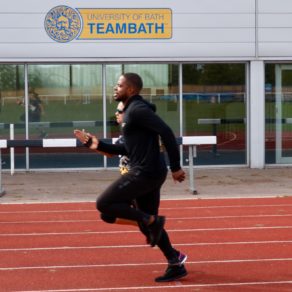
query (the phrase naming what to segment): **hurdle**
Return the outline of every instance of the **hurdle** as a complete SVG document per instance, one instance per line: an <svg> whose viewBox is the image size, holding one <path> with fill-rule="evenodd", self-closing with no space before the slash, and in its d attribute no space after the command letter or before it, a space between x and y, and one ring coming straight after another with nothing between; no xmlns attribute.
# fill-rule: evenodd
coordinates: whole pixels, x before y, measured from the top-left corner
<svg viewBox="0 0 292 292"><path fill-rule="evenodd" d="M40 127L45 129L54 128L66 128L73 127L71 128L82 127L96 127L103 126L103 121L93 120L84 120L82 121L73 121L53 122L45 122L47 121L39 122L30 122L29 125L30 128L38 128ZM24 129L25 127L25 123L23 122L21 123L14 123L14 128L17 129ZM11 124L9 123L0 123L0 129L9 129ZM105 123L109 126L117 126L117 125L116 121L112 120L114 121L108 121Z"/></svg>
<svg viewBox="0 0 292 292"><path fill-rule="evenodd" d="M74 138L66 138L62 139L48 139L26 140L8 140L0 139L0 196L5 194L5 191L2 186L2 163L1 150L8 148L26 147L55 148L70 148L85 147L80 141ZM189 168L189 188L193 195L198 194L195 182L194 173L194 163L193 159L197 156L197 147L200 145L212 145L217 143L217 139L216 136L185 136L176 138L178 145L188 146ZM117 138L112 138L108 139L99 139L106 143L114 143Z"/></svg>

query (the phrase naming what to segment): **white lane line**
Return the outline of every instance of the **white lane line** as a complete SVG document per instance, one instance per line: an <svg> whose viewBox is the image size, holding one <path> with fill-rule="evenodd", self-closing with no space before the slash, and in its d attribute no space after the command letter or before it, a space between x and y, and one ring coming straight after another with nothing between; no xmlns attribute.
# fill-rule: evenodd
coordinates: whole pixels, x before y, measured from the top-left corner
<svg viewBox="0 0 292 292"><path fill-rule="evenodd" d="M164 265L165 267L165 262L156 262L152 263L141 263L113 264L107 263L109 264L103 264L81 265L67 265L45 266L33 266L11 267L0 267L0 271L9 271L26 270L30 270L63 269L86 269L93 268L124 267L128 267L149 266L153 266ZM222 264L245 263L256 263L261 262L259 263L270 262L281 262L292 261L292 258L265 258L261 259L247 259L225 260L216 260L194 261L188 261L187 263L188 265L195 264L193 265L214 264Z"/></svg>
<svg viewBox="0 0 292 292"><path fill-rule="evenodd" d="M204 288L227 287L250 286L259 286L282 285L292 285L292 280L286 280L284 281L269 281L249 282L245 282L223 283L213 283L207 284L209 283L203 284L205 283L197 284L184 284L169 286L170 285L164 286L147 286L125 287L118 287L96 288L81 288L67 289L47 290L27 290L15 291L18 292L73 292L96 291L113 291L144 290L148 289L149 290L173 289L182 288Z"/></svg>
<svg viewBox="0 0 292 292"><path fill-rule="evenodd" d="M93 223L101 222L103 221L99 219L93 220L85 220L79 219L81 220L60 220L36 221L4 221L0 222L0 225L13 224L13 225L28 224L38 224L38 223L43 224L47 224L64 223L84 223L84 222L88 223L95 222Z"/></svg>
<svg viewBox="0 0 292 292"><path fill-rule="evenodd" d="M112 245L90 246L68 246L50 247L28 248L4 248L0 249L0 252L8 252L29 251L27 252L39 251L66 250L79 250L102 249L115 249L138 248L144 248L150 246L145 244L146 245ZM176 246L208 246L241 245L261 245L284 244L292 244L292 240L279 240L275 241L244 241L238 242L213 242L191 243L178 243L172 245Z"/></svg>
<svg viewBox="0 0 292 292"><path fill-rule="evenodd" d="M273 204L275 205L267 204L262 204L264 205L258 204L260 205L226 205L220 206L222 205L208 206L189 206L167 207L160 207L160 210L175 210L200 209L214 209L235 208L249 208L270 207L292 207L292 204ZM75 213L94 212L98 212L94 209L73 209L71 210L35 210L19 211L21 210L15 211L0 211L0 214L16 214L37 213Z"/></svg>
<svg viewBox="0 0 292 292"><path fill-rule="evenodd" d="M221 219L234 219L255 218L271 218L292 217L292 214L265 214L263 215L247 215L225 216L211 216L189 217L167 217L167 221L178 220L206 220L210 219L214 220ZM43 224L64 223L81 223L86 222L90 223L103 222L103 221L99 219L91 220L85 220L79 219L81 220L58 220L36 221L4 221L0 222L0 225L11 224L34 224L39 223Z"/></svg>
<svg viewBox="0 0 292 292"><path fill-rule="evenodd" d="M179 207L165 207L159 208L163 210L188 209L216 209L233 208L250 208L269 207L291 207L292 205L292 204L273 204L275 205L266 204L260 205L262 204L258 205L225 205L203 206L197 206Z"/></svg>
<svg viewBox="0 0 292 292"><path fill-rule="evenodd" d="M59 209L61 210L34 210L20 211L22 210L14 211L0 211L0 214L24 214L41 213L77 213L92 212L97 213L97 210L93 209L81 209L83 210L78 209L74 210L65 210Z"/></svg>
<svg viewBox="0 0 292 292"><path fill-rule="evenodd" d="M137 233L141 233L140 231L136 230L121 230L119 231L95 231L73 232L60 232L38 233L12 233L0 234L0 237L4 237L27 236L60 236L65 235L69 236L74 235L88 235L97 234L95 235L102 234L114 234ZM168 229L167 232L200 232L205 231L203 232L210 231L229 231L256 230L262 230L285 229L292 229L292 226L256 226L254 227L245 227L223 228L210 228L188 229Z"/></svg>

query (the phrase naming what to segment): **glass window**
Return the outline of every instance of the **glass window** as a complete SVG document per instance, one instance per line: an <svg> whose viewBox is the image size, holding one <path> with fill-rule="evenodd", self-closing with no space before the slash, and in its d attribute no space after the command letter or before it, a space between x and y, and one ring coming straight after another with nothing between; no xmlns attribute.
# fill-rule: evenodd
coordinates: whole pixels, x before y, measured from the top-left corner
<svg viewBox="0 0 292 292"><path fill-rule="evenodd" d="M129 65L125 66L126 72L133 72L137 73L142 77L143 81L143 87L142 96L147 100L152 103L156 105L157 114L170 126L176 135L179 135L179 100L178 77L178 65L166 64L136 64L134 65Z"/></svg>
<svg viewBox="0 0 292 292"><path fill-rule="evenodd" d="M180 136L180 128L183 127L183 136L204 135L216 135L218 140L217 146L203 145L199 147L195 164L202 165L246 164L247 159L246 142L246 63L213 63L183 64L183 109L179 105L179 66L175 64L111 64L105 65L106 89L105 117L103 113L102 64L28 64L29 99L28 112L29 128L29 139L54 138L73 138L74 128L84 129L103 138L105 133L107 138L118 137L121 129L115 122L115 113L117 105L113 98L113 89L120 75L124 72L135 72L142 76L144 87L141 96L156 105L157 113L172 129L177 137ZM289 65L266 64L266 113L267 119L266 136L267 146L266 159L267 163L285 163L290 156L289 140L290 130L290 102L289 91L292 74ZM25 139L24 74L24 65L0 65L0 121L2 138L9 138L8 123L15 123L15 136L19 139ZM30 168L86 168L103 166L103 156L96 154L85 148L57 148L45 149L31 147L29 156ZM16 167L25 168L25 149L16 149ZM118 158L108 159L108 166L117 166ZM184 149L184 164L188 164L188 150ZM4 167L9 167L8 155L4 154ZM275 109L281 106L281 115L277 116ZM180 125L180 114L182 110L183 125ZM105 119L107 128L102 127Z"/></svg>
<svg viewBox="0 0 292 292"><path fill-rule="evenodd" d="M183 132L185 136L206 135L213 135L217 136L217 145L209 146L205 145L199 146L195 164L205 165L246 164L246 87L245 64L206 64L200 63L198 64L183 64ZM183 163L187 163L188 156L186 156ZM187 155L187 149L185 149L185 155Z"/></svg>
<svg viewBox="0 0 292 292"><path fill-rule="evenodd" d="M15 139L25 139L24 95L24 65L14 65L0 64L0 133L1 139L10 139L10 124L14 124L14 133ZM25 169L25 148L17 148L15 151L15 167ZM10 168L10 154L9 156L10 149L2 149L2 168Z"/></svg>
<svg viewBox="0 0 292 292"><path fill-rule="evenodd" d="M150 102L156 105L157 114L170 126L174 132L176 136L179 136L179 101L178 78L178 65L166 64L122 64L118 65L110 65L106 66L107 94L107 117L108 133L107 137L118 137L120 133L120 130L118 125L114 123L115 119L115 113L117 105L113 98L113 89L116 84L119 77L122 73L132 72L139 74L143 80L143 88L141 95ZM113 166L117 166L117 159L108 159L108 165Z"/></svg>
<svg viewBox="0 0 292 292"><path fill-rule="evenodd" d="M292 83L292 64L265 64L265 109L266 121L265 142L265 160L267 164L292 164Z"/></svg>
<svg viewBox="0 0 292 292"><path fill-rule="evenodd" d="M29 139L54 138L73 138L73 131L75 128L84 129L101 137L103 132L102 82L101 65L89 64L91 65L79 64L63 64L59 65L50 64L46 65L29 65ZM30 148L30 168L53 168L98 167L103 166L103 158L93 153L84 147L77 150L73 148L55 148L49 149Z"/></svg>
<svg viewBox="0 0 292 292"><path fill-rule="evenodd" d="M106 123L107 127L106 132L106 137L109 138L114 138L119 137L120 133L120 129L117 123L116 122L115 114L117 106L117 102L115 101L113 96L114 92L114 87L116 86L118 79L122 73L122 65L107 65L106 68L106 102L107 100L106 109ZM110 164L110 159L109 162Z"/></svg>

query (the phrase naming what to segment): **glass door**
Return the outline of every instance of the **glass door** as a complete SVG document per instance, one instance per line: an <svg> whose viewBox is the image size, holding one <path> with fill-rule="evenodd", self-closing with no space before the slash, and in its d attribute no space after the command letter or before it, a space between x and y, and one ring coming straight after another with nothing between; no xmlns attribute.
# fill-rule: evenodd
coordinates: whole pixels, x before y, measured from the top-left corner
<svg viewBox="0 0 292 292"><path fill-rule="evenodd" d="M276 163L288 164L292 163L292 64L279 64L275 66L276 74L276 94L275 99L276 105L275 110L276 108Z"/></svg>

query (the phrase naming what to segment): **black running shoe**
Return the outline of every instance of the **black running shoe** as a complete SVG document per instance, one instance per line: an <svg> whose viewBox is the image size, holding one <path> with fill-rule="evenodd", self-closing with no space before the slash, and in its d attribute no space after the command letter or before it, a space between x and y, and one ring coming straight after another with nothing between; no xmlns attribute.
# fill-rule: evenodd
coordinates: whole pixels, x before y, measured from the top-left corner
<svg viewBox="0 0 292 292"><path fill-rule="evenodd" d="M156 216L154 222L148 226L148 227L150 234L150 244L153 248L159 242L163 228L164 228L165 221L165 217L163 216Z"/></svg>
<svg viewBox="0 0 292 292"><path fill-rule="evenodd" d="M186 269L185 269L184 265L168 265L167 270L166 268L165 274L155 279L156 282L168 282L176 280L181 278L187 275L188 274Z"/></svg>

